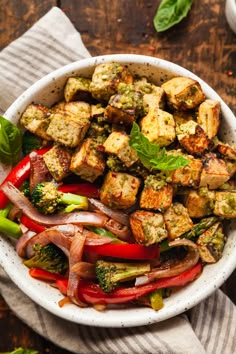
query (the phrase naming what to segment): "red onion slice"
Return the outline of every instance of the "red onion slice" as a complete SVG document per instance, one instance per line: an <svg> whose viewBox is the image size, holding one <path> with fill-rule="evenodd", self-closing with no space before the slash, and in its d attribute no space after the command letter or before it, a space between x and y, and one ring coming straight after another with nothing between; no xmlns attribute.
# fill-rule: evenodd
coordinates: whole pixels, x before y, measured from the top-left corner
<svg viewBox="0 0 236 354"><path fill-rule="evenodd" d="M123 225L129 226L129 215L121 211L111 209L98 200L91 198L89 198L89 201L92 206L99 210L106 215L115 220Z"/></svg>

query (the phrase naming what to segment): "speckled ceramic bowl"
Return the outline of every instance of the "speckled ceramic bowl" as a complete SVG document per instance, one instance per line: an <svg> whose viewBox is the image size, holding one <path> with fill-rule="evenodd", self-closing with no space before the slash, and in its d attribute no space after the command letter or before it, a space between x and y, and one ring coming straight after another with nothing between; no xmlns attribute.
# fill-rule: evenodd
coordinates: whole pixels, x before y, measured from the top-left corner
<svg viewBox="0 0 236 354"><path fill-rule="evenodd" d="M32 279L28 274L28 269L24 266L14 250L14 245L7 239L0 236L0 260L1 264L14 283L34 301L52 313L67 320L82 324L106 327L122 327L144 325L162 321L188 310L210 295L213 291L222 285L236 267L236 224L232 222L227 231L228 239L222 258L217 264L206 266L201 276L193 282L166 299L164 308L157 312L147 308L117 309L110 309L100 313L92 308L79 308L72 304L60 308L57 303L62 297L57 290L42 282ZM46 76L32 86L15 101L4 115L15 124L26 107L32 101L46 105L50 105L58 101L62 96L63 87L68 77L77 74L90 76L98 63L114 61L128 64L132 72L147 77L156 84L160 84L164 80L177 75L188 76L199 81L207 97L220 101L223 118L221 129L221 133L223 140L232 143L236 141L236 120L232 112L212 88L207 85L203 80L185 69L173 63L152 57L124 54L126 55L114 55L91 58L70 64Z"/></svg>

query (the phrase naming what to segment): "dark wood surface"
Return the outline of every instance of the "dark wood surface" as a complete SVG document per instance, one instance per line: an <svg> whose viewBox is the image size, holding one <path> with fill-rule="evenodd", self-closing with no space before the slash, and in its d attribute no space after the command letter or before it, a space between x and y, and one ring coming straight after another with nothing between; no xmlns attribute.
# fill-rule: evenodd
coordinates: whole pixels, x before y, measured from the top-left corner
<svg viewBox="0 0 236 354"><path fill-rule="evenodd" d="M28 29L53 6L58 6L64 11L80 33L87 48L93 56L114 53L130 53L143 54L163 58L177 63L194 72L201 77L217 91L236 114L236 36L230 29L225 19L224 12L225 0L207 0L195 1L189 14L182 22L166 32L157 34L153 25L153 17L161 0L121 0L117 1L105 0L63 0L59 1L49 0L0 0L0 49L4 48ZM21 346L27 348L33 348L41 353L49 353L54 354L69 353L42 338L16 318L2 298L0 298L0 352L11 350L15 347ZM236 302L236 293L235 289L236 277L235 272L224 285L223 290Z"/></svg>

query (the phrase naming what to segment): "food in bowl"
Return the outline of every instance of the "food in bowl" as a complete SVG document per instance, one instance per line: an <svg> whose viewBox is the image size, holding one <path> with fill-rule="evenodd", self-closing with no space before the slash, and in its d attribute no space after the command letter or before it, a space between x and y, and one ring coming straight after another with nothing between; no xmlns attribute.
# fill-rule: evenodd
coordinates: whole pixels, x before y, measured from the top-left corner
<svg viewBox="0 0 236 354"><path fill-rule="evenodd" d="M28 259L23 262L30 267L35 259L49 251L54 255L58 252L57 273L50 272L41 262L42 270L29 268L31 275L53 281L70 300L82 306L91 304L100 309L109 304L121 304L151 306L156 310L163 306L163 296L168 301L171 289L184 286L201 274L204 263L214 263L221 259L227 235L223 230L222 219L235 218L235 197L233 177L235 173L235 149L217 138L220 121L220 105L218 100L206 98L199 82L193 78L178 75L166 79L159 85L154 84L150 78L138 77L125 65L113 61L95 66L93 76L70 75L66 83L64 100L50 106L32 103L25 105L20 121L30 132L25 133L25 141L34 134L41 142L39 154L35 151L30 153L31 171L30 181L31 191L29 200L13 185L7 182L1 187L4 194L24 212L20 222L27 228L16 245L19 254ZM63 274L58 276L60 266Z"/></svg>

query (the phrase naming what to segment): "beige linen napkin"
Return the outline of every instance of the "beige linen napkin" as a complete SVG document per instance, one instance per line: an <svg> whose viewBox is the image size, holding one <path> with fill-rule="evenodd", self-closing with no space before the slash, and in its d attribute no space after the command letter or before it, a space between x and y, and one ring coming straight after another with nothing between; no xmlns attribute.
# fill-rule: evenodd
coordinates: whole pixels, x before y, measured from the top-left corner
<svg viewBox="0 0 236 354"><path fill-rule="evenodd" d="M14 285L2 269L0 269L0 292L16 315L35 331L59 346L74 353L85 354L198 354L206 354L234 353L236 345L236 310L232 302L219 290L186 314L180 315L160 323L132 328L99 328L80 325L63 320L51 314L33 302ZM21 37L12 43L0 53L0 111L4 112L17 96L39 78L65 64L90 56L83 44L80 35L62 11L58 8L54 7L28 31Z"/></svg>

